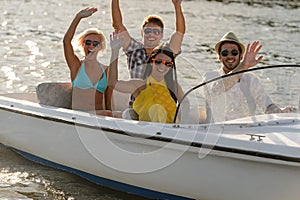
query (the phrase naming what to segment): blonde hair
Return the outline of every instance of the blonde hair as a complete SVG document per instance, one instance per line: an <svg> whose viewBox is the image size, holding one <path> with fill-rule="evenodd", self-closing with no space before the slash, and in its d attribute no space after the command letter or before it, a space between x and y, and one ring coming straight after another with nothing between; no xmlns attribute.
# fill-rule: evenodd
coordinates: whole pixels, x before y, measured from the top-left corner
<svg viewBox="0 0 300 200"><path fill-rule="evenodd" d="M103 52L106 48L106 38L103 33L103 32L95 28L91 28L89 29L88 29L84 31L80 34L79 35L77 41L78 46L83 50L84 42L85 38L89 35L93 34L95 35L99 35L100 37L101 48L99 52Z"/></svg>

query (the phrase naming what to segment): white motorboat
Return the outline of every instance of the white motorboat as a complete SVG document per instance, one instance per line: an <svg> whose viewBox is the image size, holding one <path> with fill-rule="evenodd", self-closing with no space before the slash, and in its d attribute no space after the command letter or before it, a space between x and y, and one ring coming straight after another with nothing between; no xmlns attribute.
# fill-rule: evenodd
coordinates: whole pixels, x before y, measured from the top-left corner
<svg viewBox="0 0 300 200"><path fill-rule="evenodd" d="M219 123L203 124L165 124L121 119L96 115L55 106L42 104L36 93L15 93L0 95L0 142L31 160L77 174L91 181L114 189L155 199L206 199L217 200L284 199L295 200L300 198L300 116L299 112L289 113L263 114Z"/></svg>

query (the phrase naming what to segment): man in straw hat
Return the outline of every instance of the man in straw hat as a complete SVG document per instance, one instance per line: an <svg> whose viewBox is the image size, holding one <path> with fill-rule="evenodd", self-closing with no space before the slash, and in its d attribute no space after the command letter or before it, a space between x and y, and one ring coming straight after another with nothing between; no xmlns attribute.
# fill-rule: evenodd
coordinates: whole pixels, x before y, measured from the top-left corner
<svg viewBox="0 0 300 200"><path fill-rule="evenodd" d="M266 93L258 78L253 73L243 73L213 82L205 87L205 93L207 104L207 121L224 121L249 116L254 116L257 106L267 113L289 112L290 106L282 110L272 102L271 98ZM236 72L247 69L256 65L262 60L263 56L256 58L262 46L258 41L254 41L252 44L248 44L246 50L244 45L241 43L233 32L227 32L215 46L215 50L219 58L219 60L222 66L219 70L206 73L204 76L204 82L226 74Z"/></svg>

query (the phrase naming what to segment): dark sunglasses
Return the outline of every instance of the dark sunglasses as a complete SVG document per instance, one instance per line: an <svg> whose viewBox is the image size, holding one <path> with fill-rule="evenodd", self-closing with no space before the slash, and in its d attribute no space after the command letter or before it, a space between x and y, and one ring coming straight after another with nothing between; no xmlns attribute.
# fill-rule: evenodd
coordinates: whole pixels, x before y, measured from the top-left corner
<svg viewBox="0 0 300 200"><path fill-rule="evenodd" d="M173 68L174 63L172 61L168 61L154 58L152 58L152 62L156 64L164 64L166 66L171 68L172 66Z"/></svg>
<svg viewBox="0 0 300 200"><path fill-rule="evenodd" d="M221 56L223 57L227 57L229 55L229 51L228 50L224 50L221 52ZM239 53L239 51L235 49L234 48L231 52L232 57L233 56L237 56Z"/></svg>
<svg viewBox="0 0 300 200"><path fill-rule="evenodd" d="M97 46L101 43L98 41L84 40L84 44L88 46L92 45L92 43L95 48Z"/></svg>
<svg viewBox="0 0 300 200"><path fill-rule="evenodd" d="M147 34L154 33L155 35L159 35L161 32L161 30L156 28L144 28L143 32L144 30L144 34Z"/></svg>

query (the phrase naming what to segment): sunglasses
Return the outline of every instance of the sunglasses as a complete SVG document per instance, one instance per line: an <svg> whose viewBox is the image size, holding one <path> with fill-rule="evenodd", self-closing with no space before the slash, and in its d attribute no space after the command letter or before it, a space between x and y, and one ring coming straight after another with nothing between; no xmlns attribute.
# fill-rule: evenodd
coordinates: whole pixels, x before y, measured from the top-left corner
<svg viewBox="0 0 300 200"><path fill-rule="evenodd" d="M97 46L101 43L98 41L84 40L84 44L88 46L92 45L92 43L95 48Z"/></svg>
<svg viewBox="0 0 300 200"><path fill-rule="evenodd" d="M223 57L227 57L229 55L229 51L228 50L224 50L221 52L221 56ZM237 56L239 53L239 51L235 49L231 51L231 55L233 56Z"/></svg>
<svg viewBox="0 0 300 200"><path fill-rule="evenodd" d="M164 64L166 66L171 68L172 66L173 68L174 63L172 61L168 61L154 58L152 58L152 62L158 65L159 64Z"/></svg>
<svg viewBox="0 0 300 200"><path fill-rule="evenodd" d="M154 33L155 35L159 35L161 32L161 30L156 28L144 28L143 32L144 30L144 34L147 34Z"/></svg>

